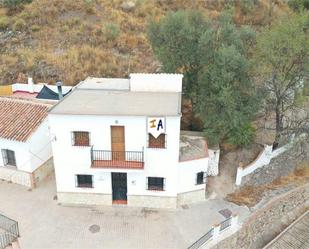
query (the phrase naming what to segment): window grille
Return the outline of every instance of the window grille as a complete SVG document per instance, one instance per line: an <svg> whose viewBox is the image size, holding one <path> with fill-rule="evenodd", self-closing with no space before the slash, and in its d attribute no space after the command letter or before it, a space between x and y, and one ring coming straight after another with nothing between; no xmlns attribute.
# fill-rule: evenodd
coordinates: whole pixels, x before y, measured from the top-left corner
<svg viewBox="0 0 309 249"><path fill-rule="evenodd" d="M72 132L72 145L75 146L90 146L90 134L89 132L81 131L76 131Z"/></svg>

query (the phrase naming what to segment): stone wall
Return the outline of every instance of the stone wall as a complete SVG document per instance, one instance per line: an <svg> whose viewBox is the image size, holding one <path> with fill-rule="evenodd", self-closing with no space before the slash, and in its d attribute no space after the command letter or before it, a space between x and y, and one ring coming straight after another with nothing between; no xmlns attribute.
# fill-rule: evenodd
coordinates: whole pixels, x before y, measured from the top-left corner
<svg viewBox="0 0 309 249"><path fill-rule="evenodd" d="M189 204L202 201L205 201L205 191L203 188L202 190L192 191L178 194L177 197L177 206L179 207L186 204Z"/></svg>
<svg viewBox="0 0 309 249"><path fill-rule="evenodd" d="M128 206L139 207L158 208L170 208L175 209L177 205L177 199L176 197L156 196L139 196L129 195L128 198Z"/></svg>
<svg viewBox="0 0 309 249"><path fill-rule="evenodd" d="M32 177L31 173L26 172L18 170L14 168L6 167L0 167L0 179L10 182L18 184L31 188L33 187Z"/></svg>
<svg viewBox="0 0 309 249"><path fill-rule="evenodd" d="M273 199L267 204L265 206L254 213L247 219L240 230L231 236L211 248L218 249L257 249L262 247L275 237L276 233L272 234L276 224L280 224L284 220L288 223L290 223L309 207L309 184L299 187Z"/></svg>
<svg viewBox="0 0 309 249"><path fill-rule="evenodd" d="M285 176L293 172L295 168L298 164L305 159L300 155L300 149L298 146L294 146L294 147L272 159L269 164L262 167L256 170L252 173L242 178L242 185L260 185L269 183L281 176Z"/></svg>
<svg viewBox="0 0 309 249"><path fill-rule="evenodd" d="M54 171L54 169L53 158L51 158L47 161L33 172L32 175L34 183L34 186L37 187L42 180L43 180Z"/></svg>

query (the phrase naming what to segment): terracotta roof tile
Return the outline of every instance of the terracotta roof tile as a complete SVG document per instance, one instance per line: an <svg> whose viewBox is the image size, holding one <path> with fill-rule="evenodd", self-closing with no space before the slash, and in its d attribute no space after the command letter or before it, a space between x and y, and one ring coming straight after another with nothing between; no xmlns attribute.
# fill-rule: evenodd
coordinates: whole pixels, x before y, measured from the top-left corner
<svg viewBox="0 0 309 249"><path fill-rule="evenodd" d="M0 138L25 142L31 135L39 126L47 116L47 112L51 105L45 104L40 103L29 100L24 100L12 98L4 97L0 97Z"/></svg>

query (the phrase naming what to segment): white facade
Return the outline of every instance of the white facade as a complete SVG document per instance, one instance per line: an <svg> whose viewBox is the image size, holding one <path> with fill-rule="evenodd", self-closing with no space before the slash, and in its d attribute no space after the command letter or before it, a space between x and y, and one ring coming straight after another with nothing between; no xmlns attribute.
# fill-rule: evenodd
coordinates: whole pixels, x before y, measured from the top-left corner
<svg viewBox="0 0 309 249"><path fill-rule="evenodd" d="M105 115L69 114L53 113L52 110L49 114L50 135L51 134L57 185L58 199L60 203L95 204L111 205L113 201L113 186L111 173L121 172L126 173L127 199L126 204L130 206L140 206L174 208L179 204L184 204L188 202L199 201L205 199L205 184L196 184L197 172L207 172L208 157L179 163L180 120L182 115L165 116L159 115L165 118L165 148L149 148L149 136L147 128L147 117L153 117L152 112L147 115ZM130 153L130 151L143 153L143 167L138 168L122 167L93 167L91 150L112 151L111 126L124 126L125 151ZM168 86L169 78L174 79L167 91L165 87L158 88L156 80L149 80L150 75L144 75L146 87L142 87L141 82L142 73L134 82L139 82L135 89L159 92L178 92L181 87L181 75L160 75L160 81ZM72 141L72 134L75 131L89 132L90 141L89 146L73 146ZM157 177L164 178L164 190L148 190L147 182L148 177ZM77 175L92 175L92 187L83 188L77 186ZM81 85L79 89L84 89L90 86ZM91 87L97 87L92 79ZM61 101L60 103L56 110L61 110ZM177 200L181 193L181 201ZM199 194L192 195L195 191ZM133 86L130 84L131 92ZM186 193L190 193L187 198ZM133 75L131 79L137 76ZM102 84L99 89L102 90Z"/></svg>
<svg viewBox="0 0 309 249"><path fill-rule="evenodd" d="M34 187L35 179L34 180L35 175L33 173L41 166L52 157L52 151L48 128L48 123L47 117L27 140L26 142L22 142L0 138L0 150L9 150L14 151L16 163L16 166L4 165L4 160L3 155L4 154L0 153L0 179L3 179L9 181L29 187Z"/></svg>

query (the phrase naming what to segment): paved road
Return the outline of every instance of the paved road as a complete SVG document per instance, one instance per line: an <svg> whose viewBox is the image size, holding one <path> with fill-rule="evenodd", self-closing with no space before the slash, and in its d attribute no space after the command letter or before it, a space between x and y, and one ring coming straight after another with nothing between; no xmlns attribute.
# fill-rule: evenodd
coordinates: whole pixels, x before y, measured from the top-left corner
<svg viewBox="0 0 309 249"><path fill-rule="evenodd" d="M54 198L56 194L54 177L49 177L39 188L29 191L24 187L2 181L0 181L0 213L18 221L21 235L20 244L22 249L59 249L126 248L185 248L196 240L210 229L212 225L226 219L218 211L225 208L240 214L240 221L248 216L249 212L246 208L240 207L222 200L211 200L176 210L155 210L139 208L131 208L119 206L107 207L67 207L58 205ZM88 229L93 225L100 226L100 231L93 233Z"/></svg>

